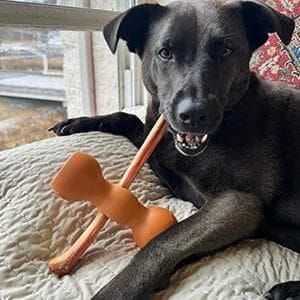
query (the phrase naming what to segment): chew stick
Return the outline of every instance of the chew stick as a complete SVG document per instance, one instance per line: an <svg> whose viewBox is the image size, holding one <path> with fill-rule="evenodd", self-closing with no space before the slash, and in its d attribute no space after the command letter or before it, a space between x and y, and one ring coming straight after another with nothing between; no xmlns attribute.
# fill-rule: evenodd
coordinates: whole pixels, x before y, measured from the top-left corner
<svg viewBox="0 0 300 300"><path fill-rule="evenodd" d="M109 219L104 214L99 213L85 231L69 249L62 254L52 259L47 263L52 272L59 276L69 274L80 258L92 243L107 221ZM152 129L122 178L118 184L124 188L128 188L134 180L142 167L149 158L164 135L167 129L167 125L162 115L158 120Z"/></svg>

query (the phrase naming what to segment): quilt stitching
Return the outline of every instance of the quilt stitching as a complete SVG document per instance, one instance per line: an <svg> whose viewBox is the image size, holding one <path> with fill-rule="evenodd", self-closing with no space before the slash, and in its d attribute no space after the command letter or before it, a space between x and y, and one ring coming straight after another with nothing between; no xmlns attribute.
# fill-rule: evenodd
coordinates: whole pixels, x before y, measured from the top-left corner
<svg viewBox="0 0 300 300"><path fill-rule="evenodd" d="M50 248L47 246L47 242L44 238L41 233L36 227L36 226L31 223L23 213L22 211L18 210L16 205L12 204L12 202L8 200L5 200L6 203L11 205L14 211L19 212L17 213L21 215L25 222L24 222L29 228L33 228L34 230L33 232L37 233L40 237L44 245L48 250L50 252L51 252ZM0 199L7 199L7 197L3 197Z"/></svg>
<svg viewBox="0 0 300 300"><path fill-rule="evenodd" d="M47 186L49 185L45 180L40 174L38 171L30 173L39 180L38 181L42 182L43 183ZM80 222L76 216L71 209L67 211L73 216L76 222L79 226L82 231L84 231L83 227L82 227L84 224ZM25 167L24 163L22 161L18 161L22 166L28 170L32 170L33 171L32 167L29 168ZM55 223L48 213L48 212L45 211L50 219L51 222L54 226L55 224ZM50 168L54 171L52 172L55 172L58 171L53 168ZM55 199L58 200L57 196ZM39 174L40 176L40 177L38 176Z"/></svg>
<svg viewBox="0 0 300 300"><path fill-rule="evenodd" d="M38 290L37 288L35 289L29 284L33 282L27 281L26 281L24 276L14 268L10 265L6 263L5 262L5 257L0 254L0 256L2 260L3 265L7 267L11 272L13 272L18 279L19 280L26 286L36 294L40 296L41 299L47 299L43 297L42 296L42 295ZM41 266L38 270L38 273L41 269Z"/></svg>
<svg viewBox="0 0 300 300"><path fill-rule="evenodd" d="M35 202L36 204L38 209L44 213L50 220L52 224L56 227L58 227L58 224L55 223L46 210L45 210L39 205L37 200L34 196L30 196L26 190L24 190L22 186L17 183L13 178L10 178L12 183L14 184L14 188L18 188L23 194L26 198L30 199L31 197ZM69 242L67 237L62 233L59 228L55 228L60 232L61 232L63 238L64 238L66 243L70 246L70 242ZM32 226L39 235L41 235L39 231L38 231L36 227L32 225ZM15 208L17 207L10 201L7 202L10 203L11 203L14 209ZM44 238L41 236L42 240L45 242ZM30 225L30 224L28 221L27 223ZM9 176L5 177L8 178L9 178ZM49 247L48 250L50 251ZM4 198L6 198L5 195ZM26 222L26 217L25 220ZM21 215L23 215L22 213Z"/></svg>
<svg viewBox="0 0 300 300"><path fill-rule="evenodd" d="M39 267L37 267L35 263L29 257L27 253L29 253L23 248L25 247L21 246L19 242L13 237L14 235L10 233L9 232L3 225L4 224L0 223L0 227L5 234L6 232L6 237L11 241L15 243L23 253L27 260L26 262L34 266L37 272L42 275L46 275L45 273L41 272L40 271L42 267L42 265ZM74 292L73 292L66 288L61 284L52 280L52 283L57 287L61 287L65 288L62 290L65 290L70 294L77 296L79 294ZM49 278L51 277L47 276L48 279L51 279Z"/></svg>
<svg viewBox="0 0 300 300"><path fill-rule="evenodd" d="M235 295L240 295L240 294L231 284L225 283L226 282L216 284L213 280L208 279L208 280L205 281L208 282L212 283L214 288L216 287L220 287L225 286L234 292ZM194 292L198 292L199 291L209 296L210 292L204 289L208 288L207 289L211 288L211 286L200 286L202 287L192 288L194 287L189 287L189 291L190 290ZM199 278L200 279L198 275L197 278ZM234 277L237 278L239 277Z"/></svg>

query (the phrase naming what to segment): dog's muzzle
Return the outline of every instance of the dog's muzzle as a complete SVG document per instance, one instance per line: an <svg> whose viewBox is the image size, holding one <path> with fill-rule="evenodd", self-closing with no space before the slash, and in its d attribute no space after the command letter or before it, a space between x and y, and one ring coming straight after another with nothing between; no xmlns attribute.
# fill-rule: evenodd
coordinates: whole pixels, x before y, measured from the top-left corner
<svg viewBox="0 0 300 300"><path fill-rule="evenodd" d="M206 149L208 142L209 138L209 134L182 133L178 132L172 128L170 128L171 133L172 132L176 149L182 154L186 156L192 157L196 156L200 154Z"/></svg>

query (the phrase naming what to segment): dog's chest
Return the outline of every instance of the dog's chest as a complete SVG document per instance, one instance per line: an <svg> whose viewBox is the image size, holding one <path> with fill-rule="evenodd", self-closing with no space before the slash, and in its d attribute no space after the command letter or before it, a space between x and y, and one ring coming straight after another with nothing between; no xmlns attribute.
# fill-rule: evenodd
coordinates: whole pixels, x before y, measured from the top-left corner
<svg viewBox="0 0 300 300"><path fill-rule="evenodd" d="M195 158L185 158L181 157L176 159L176 170L180 169L183 175L182 180L186 178L203 193L210 195L214 195L231 190L236 190L259 194L265 201L269 201L273 195L279 180L278 176L280 167L276 153L272 152L271 146L260 141L254 142L238 147L230 145L210 145L202 154Z"/></svg>

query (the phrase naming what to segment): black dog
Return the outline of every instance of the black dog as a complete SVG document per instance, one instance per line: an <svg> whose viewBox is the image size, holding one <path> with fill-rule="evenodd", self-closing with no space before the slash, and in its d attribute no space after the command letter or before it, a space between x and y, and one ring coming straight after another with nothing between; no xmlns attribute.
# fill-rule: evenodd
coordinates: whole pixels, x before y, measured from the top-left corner
<svg viewBox="0 0 300 300"><path fill-rule="evenodd" d="M153 125L159 114L163 113L169 125L169 130L150 161L152 168L176 196L192 202L200 208L199 212L168 230L153 240L139 252L129 265L96 295L94 299L145 299L157 289L162 288L178 264L196 254L201 258L246 237L266 237L300 253L300 96L296 90L279 87L263 81L249 71L249 62L252 52L266 41L269 32L276 32L286 45L290 42L294 28L294 21L266 6L253 1L220 2L211 0L177 2L165 7L158 5L144 5L135 7L122 14L105 27L104 34L110 48L115 53L119 38L127 41L129 49L139 55L143 64L143 80L153 99L148 108L146 126L135 116L122 113L92 118L78 118L59 123L53 129L56 134L61 135L97 130L123 135L139 147L145 135ZM300 282L290 282L275 286L267 296L271 299L300 299Z"/></svg>

